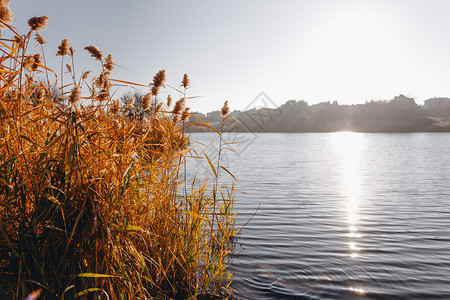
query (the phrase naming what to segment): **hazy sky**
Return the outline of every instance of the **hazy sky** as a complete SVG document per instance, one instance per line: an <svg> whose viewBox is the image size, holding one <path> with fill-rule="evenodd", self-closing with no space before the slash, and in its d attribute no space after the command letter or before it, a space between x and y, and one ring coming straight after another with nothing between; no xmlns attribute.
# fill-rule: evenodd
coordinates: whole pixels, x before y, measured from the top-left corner
<svg viewBox="0 0 450 300"><path fill-rule="evenodd" d="M190 96L201 96L187 104L194 110L204 112L219 109L225 100L230 100L231 109L244 109L263 90L278 106L288 100L306 100L309 104L337 100L340 104L363 103L370 100L388 100L401 93L415 98L418 103L435 96L450 96L450 1L444 0L291 0L170 1L125 0L12 0L10 6L14 13L15 25L22 34L28 31L26 23L29 17L45 15L50 17L49 27L43 33L48 43L45 49L50 65L59 67L60 58L53 57L61 40L67 37L76 51L76 71L80 72L82 68L98 72L99 67L83 48L94 44L106 53L113 54L116 64L123 67L115 70L111 77L148 84L159 69L166 69L168 85L178 86L184 73L188 73L193 86L189 92ZM164 93L177 97L178 93L166 87Z"/></svg>

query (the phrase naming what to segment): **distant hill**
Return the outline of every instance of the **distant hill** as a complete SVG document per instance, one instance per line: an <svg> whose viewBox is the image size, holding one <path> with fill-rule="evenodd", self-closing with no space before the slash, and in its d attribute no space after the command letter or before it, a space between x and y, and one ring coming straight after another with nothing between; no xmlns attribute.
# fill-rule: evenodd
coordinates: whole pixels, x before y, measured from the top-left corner
<svg viewBox="0 0 450 300"><path fill-rule="evenodd" d="M290 100L275 109L266 108L252 109L245 111L234 111L230 114L238 121L231 121L226 127L226 131L251 132L325 132L344 131L367 132L450 132L450 98L433 98L425 101L423 106L417 105L413 98L408 98L402 94L389 101L371 101L364 104L350 105L340 105L336 102L327 102L311 105L304 101ZM214 111L206 114L194 113L187 130L191 132L198 131L209 131L203 126L197 126L198 119L217 129L220 127L221 117L220 111Z"/></svg>

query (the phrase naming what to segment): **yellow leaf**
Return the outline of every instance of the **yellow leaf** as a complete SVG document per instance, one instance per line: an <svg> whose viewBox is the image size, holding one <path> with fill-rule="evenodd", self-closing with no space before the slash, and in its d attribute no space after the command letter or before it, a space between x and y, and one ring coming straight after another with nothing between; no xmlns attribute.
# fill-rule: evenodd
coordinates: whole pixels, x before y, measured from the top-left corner
<svg viewBox="0 0 450 300"><path fill-rule="evenodd" d="M91 273L82 273L75 276L79 277L83 277L96 278L103 278L112 277L116 277L118 276L110 275L103 274Z"/></svg>

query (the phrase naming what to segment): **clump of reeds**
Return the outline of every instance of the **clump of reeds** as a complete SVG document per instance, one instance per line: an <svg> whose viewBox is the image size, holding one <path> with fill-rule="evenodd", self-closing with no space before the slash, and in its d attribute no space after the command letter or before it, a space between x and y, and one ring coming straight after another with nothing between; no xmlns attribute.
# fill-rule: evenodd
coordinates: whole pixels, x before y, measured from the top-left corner
<svg viewBox="0 0 450 300"><path fill-rule="evenodd" d="M6 9L8 1L2 1L0 7L1 26L11 29L10 45L1 43L0 71L3 77L0 83L0 295L13 299L23 299L28 295L50 299L66 299L96 294L111 299L141 299L194 298L202 294L209 297L225 295L232 277L227 270L227 258L232 250L230 241L235 234L232 208L234 189L219 189L216 182L212 195L205 186L193 186L189 193L178 188L180 170L183 166L183 158L188 155L187 142L180 120L184 120L190 115L185 105L185 96L189 81L186 75L183 80L184 94L172 111L163 111L161 103L150 108L149 103L140 102L145 114L139 117L124 112L137 105L129 103L129 107L120 107L117 100L112 98L110 90L114 83L110 76L115 62L109 54L104 61L102 52L92 45L85 48L102 66L102 72L88 87L87 82L88 72L76 77L74 62L74 51L67 39L63 40L56 54L63 57L69 55L72 61L67 67L74 82L63 86L61 70L60 86L50 84L49 69L45 62L43 50L44 39L40 34L36 36L42 53L27 54L32 32L44 28L48 19L44 17L29 19L30 33L20 37L10 25L10 12ZM164 86L166 72L160 71L155 76L149 92L150 99L156 103L159 90ZM216 167L211 164L217 181L220 159ZM45 73L47 83L39 81L37 76ZM167 107L171 106L169 97Z"/></svg>

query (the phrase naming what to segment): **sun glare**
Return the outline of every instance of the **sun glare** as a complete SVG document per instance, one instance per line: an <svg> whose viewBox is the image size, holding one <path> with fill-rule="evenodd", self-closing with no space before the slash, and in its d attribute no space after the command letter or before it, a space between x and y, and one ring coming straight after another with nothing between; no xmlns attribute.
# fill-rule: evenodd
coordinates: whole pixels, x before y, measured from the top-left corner
<svg viewBox="0 0 450 300"><path fill-rule="evenodd" d="M359 246L357 240L363 236L358 231L358 217L359 199L361 192L360 174L359 172L361 161L361 154L364 143L364 135L360 133L346 132L336 133L330 134L332 145L338 156L342 169L342 178L346 202L342 204L346 207L346 214L348 226L348 236L350 240L348 243L349 255L352 259L358 259L361 248ZM350 287L350 290L357 293L362 294L365 292L359 288Z"/></svg>
<svg viewBox="0 0 450 300"><path fill-rule="evenodd" d="M358 232L358 211L359 199L361 191L360 176L359 172L361 151L363 146L364 135L359 133L347 132L342 132L338 133L330 134L333 147L338 155L342 168L342 173L344 189L343 189L346 197L346 201L344 204L346 207L346 214L348 226L348 236L352 239L349 243L350 253L350 257L358 257L358 253L360 249L357 244L356 239L362 237Z"/></svg>
<svg viewBox="0 0 450 300"><path fill-rule="evenodd" d="M319 89L325 82L327 86L326 92L322 92L323 100L327 97L342 102L360 102L364 100L360 98L369 95L380 95L380 85L387 91L396 91L403 80L393 80L392 74L386 74L387 69L407 70L411 66L410 52L404 42L405 36L392 25L390 20L376 4L369 5L365 2L356 1L350 5L340 5L343 7L335 7L327 13L325 13L321 19L311 23L311 34L307 40L302 42L306 53L300 59L303 70L309 70L302 79ZM349 89L353 94L353 99L348 98Z"/></svg>

